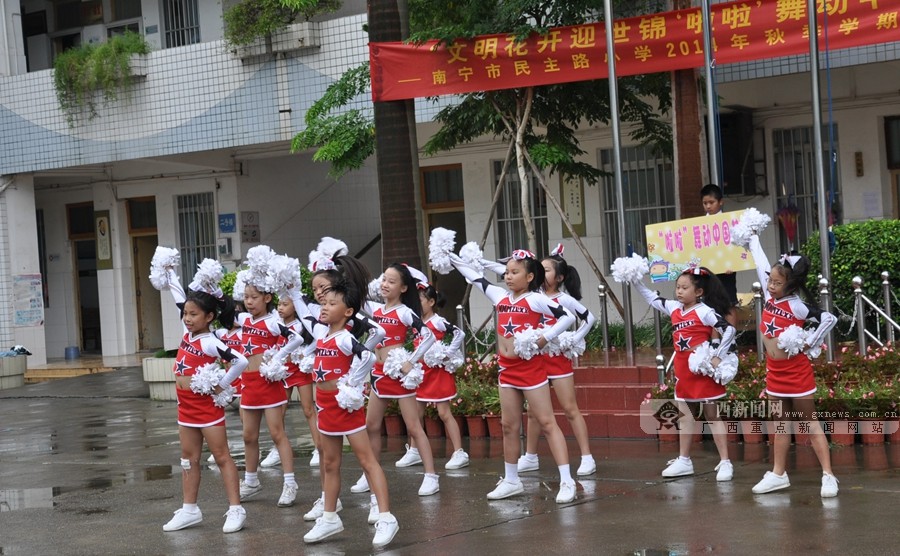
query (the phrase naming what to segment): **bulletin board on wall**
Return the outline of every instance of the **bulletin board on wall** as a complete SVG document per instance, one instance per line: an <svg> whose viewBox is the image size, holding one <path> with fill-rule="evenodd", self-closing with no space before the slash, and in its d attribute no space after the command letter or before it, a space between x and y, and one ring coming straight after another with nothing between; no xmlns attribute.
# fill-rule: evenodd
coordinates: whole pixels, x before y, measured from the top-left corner
<svg viewBox="0 0 900 556"><path fill-rule="evenodd" d="M584 206L584 183L583 178L576 176L572 176L560 174L560 200L564 212L574 231L581 237L586 236L586 222ZM572 236L567 226L562 222L562 238L571 238Z"/></svg>
<svg viewBox="0 0 900 556"><path fill-rule="evenodd" d="M98 270L108 270L113 268L111 245L110 215L108 210L102 211L94 211L94 219L95 223L94 227L96 236L96 258Z"/></svg>

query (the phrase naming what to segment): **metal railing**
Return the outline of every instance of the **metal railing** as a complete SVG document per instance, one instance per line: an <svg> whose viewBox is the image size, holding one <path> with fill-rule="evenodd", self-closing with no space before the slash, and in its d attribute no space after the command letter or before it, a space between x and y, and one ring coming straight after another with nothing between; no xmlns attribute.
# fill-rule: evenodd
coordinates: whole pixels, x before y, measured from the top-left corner
<svg viewBox="0 0 900 556"><path fill-rule="evenodd" d="M889 343L893 343L895 330L900 331L900 325L891 318L891 292L889 279L889 272L881 272L883 292L884 310L863 293L862 286L864 282L860 276L856 276L852 280L855 303L855 312L859 349L860 354L866 353L869 338L881 347L885 345L881 338L881 327L879 323L879 318L883 318L885 322L885 340ZM867 307L876 314L876 334L866 329L865 319Z"/></svg>

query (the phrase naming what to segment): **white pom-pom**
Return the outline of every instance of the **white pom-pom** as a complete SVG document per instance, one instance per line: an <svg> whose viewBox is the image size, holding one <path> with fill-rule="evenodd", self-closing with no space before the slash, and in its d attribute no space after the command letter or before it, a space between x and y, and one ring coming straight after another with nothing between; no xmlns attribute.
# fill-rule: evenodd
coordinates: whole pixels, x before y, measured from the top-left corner
<svg viewBox="0 0 900 556"><path fill-rule="evenodd" d="M298 364L299 370L302 372L309 374L313 373L314 366L315 360L315 354L311 355L304 355Z"/></svg>
<svg viewBox="0 0 900 556"><path fill-rule="evenodd" d="M611 266L612 275L615 281L620 283L640 281L649 271L649 267L646 259L635 253L630 257L620 257L616 259Z"/></svg>
<svg viewBox="0 0 900 556"><path fill-rule="evenodd" d="M731 228L731 244L743 247L748 247L751 235L757 235L765 229L771 221L771 218L767 215L759 212L756 208L752 207L745 209L737 224Z"/></svg>
<svg viewBox="0 0 900 556"><path fill-rule="evenodd" d="M343 256L349 254L349 249L346 243L338 239L328 236L323 236L317 246L316 250L328 257L330 260L337 256Z"/></svg>
<svg viewBox="0 0 900 556"><path fill-rule="evenodd" d="M423 357L423 361L426 366L433 368L442 367L446 359L446 348L450 347L440 342L435 342L426 352Z"/></svg>
<svg viewBox="0 0 900 556"><path fill-rule="evenodd" d="M287 291L301 285L300 263L297 259L281 255L277 255L271 259L267 273L267 282L271 283L272 291L278 292L280 296L285 297Z"/></svg>
<svg viewBox="0 0 900 556"><path fill-rule="evenodd" d="M272 348L264 351L259 371L261 376L270 382L277 382L282 381L288 377L288 368L280 359L275 356L279 350Z"/></svg>
<svg viewBox="0 0 900 556"><path fill-rule="evenodd" d="M538 340L542 336L542 331L538 329L530 328L514 334L514 352L522 359L529 360L539 353Z"/></svg>
<svg viewBox="0 0 900 556"><path fill-rule="evenodd" d="M213 401L216 406L224 408L228 406L234 399L235 389L233 386L229 385L217 394L213 395Z"/></svg>
<svg viewBox="0 0 900 556"><path fill-rule="evenodd" d="M245 297L246 281L249 271L243 268L242 270L238 271L233 286L232 296L235 301L243 302Z"/></svg>
<svg viewBox="0 0 900 556"><path fill-rule="evenodd" d="M157 246L151 262L149 279L153 287L158 290L162 290L167 289L169 281L168 278L168 270L176 268L180 265L180 254L176 249Z"/></svg>
<svg viewBox="0 0 900 556"><path fill-rule="evenodd" d="M566 331L562 333L557 337L560 348L560 352L569 359L573 359L582 355L586 348L586 344L583 338L579 340L574 332Z"/></svg>
<svg viewBox="0 0 900 556"><path fill-rule="evenodd" d="M193 392L198 394L209 395L213 394L216 386L218 385L225 373L223 369L216 363L210 363L199 366L191 377L190 387Z"/></svg>
<svg viewBox="0 0 900 556"><path fill-rule="evenodd" d="M336 396L336 400L339 406L349 412L353 412L362 408L365 402L364 389L364 385L354 386L350 385L345 376L337 382L338 392Z"/></svg>
<svg viewBox="0 0 900 556"><path fill-rule="evenodd" d="M381 287L384 274L382 273L381 275L374 279L369 282L368 287L368 297L369 299L378 303L382 303L384 302L381 291Z"/></svg>
<svg viewBox="0 0 900 556"><path fill-rule="evenodd" d="M448 229L438 227L432 230L429 241L429 261L431 268L440 274L448 274L453 268L450 259L450 254L453 253L455 246L455 238L456 232Z"/></svg>
<svg viewBox="0 0 900 556"><path fill-rule="evenodd" d="M460 249L459 254L460 258L470 266L480 273L484 267L482 262L484 258L483 252L476 242L472 241L467 243Z"/></svg>
<svg viewBox="0 0 900 556"><path fill-rule="evenodd" d="M562 355L562 348L560 342L560 336L558 336L552 340L549 340L544 347L541 352L546 355L555 357L556 356Z"/></svg>
<svg viewBox="0 0 900 556"><path fill-rule="evenodd" d="M688 360L689 370L695 374L706 376L711 376L715 373L711 363L713 353L709 342L704 342L691 351Z"/></svg>
<svg viewBox="0 0 900 556"><path fill-rule="evenodd" d="M449 373L453 373L463 365L465 361L465 357L461 350L448 350L448 357L444 365L444 370Z"/></svg>
<svg viewBox="0 0 900 556"><path fill-rule="evenodd" d="M221 264L216 260L207 258L202 260L198 267L193 279L188 288L195 291L200 291L215 295L221 295L221 290L219 284L224 276L224 270Z"/></svg>
<svg viewBox="0 0 900 556"><path fill-rule="evenodd" d="M383 369L384 375L398 380L402 379L404 374L402 370L403 364L410 360L410 354L405 348L395 348L390 351L384 363Z"/></svg>
<svg viewBox="0 0 900 556"><path fill-rule="evenodd" d="M726 385L734 379L738 371L738 358L736 353L731 352L720 358L720 362L714 371L713 378L719 385Z"/></svg>
<svg viewBox="0 0 900 556"><path fill-rule="evenodd" d="M252 248L248 251L247 256L248 273L245 278L245 283L254 287L263 292L271 292L275 291L275 285L274 276L269 274L269 268L273 260L277 255L269 246L261 245Z"/></svg>
<svg viewBox="0 0 900 556"><path fill-rule="evenodd" d="M786 352L790 358L803 351L807 346L806 341L807 333L802 327L795 325L790 325L781 332L777 339L777 343L778 347Z"/></svg>
<svg viewBox="0 0 900 556"><path fill-rule="evenodd" d="M806 348L805 353L811 360L817 359L821 354L823 350L826 346L823 344L813 346L809 346Z"/></svg>
<svg viewBox="0 0 900 556"><path fill-rule="evenodd" d="M412 364L412 369L400 379L401 385L408 390L415 390L422 382L424 378L424 370L421 364L417 362Z"/></svg>

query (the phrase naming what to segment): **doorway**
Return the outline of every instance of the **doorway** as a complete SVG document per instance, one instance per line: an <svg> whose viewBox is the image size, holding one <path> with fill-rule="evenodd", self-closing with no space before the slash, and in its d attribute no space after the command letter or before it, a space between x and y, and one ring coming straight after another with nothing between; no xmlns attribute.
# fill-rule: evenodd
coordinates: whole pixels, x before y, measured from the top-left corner
<svg viewBox="0 0 900 556"><path fill-rule="evenodd" d="M158 240L156 235L133 237L133 252L139 343L139 349L143 351L159 349L163 347L163 337L161 296L152 286L149 279L149 268Z"/></svg>
<svg viewBox="0 0 900 556"><path fill-rule="evenodd" d="M436 289L443 293L446 299L445 307L436 312L452 323L457 325L456 307L462 302L467 285L466 281L459 272L452 272L446 275L442 275L435 272L432 276L432 282ZM461 247L467 242L465 230L465 214L463 210L448 212L435 212L427 213L428 237L434 228L440 227L456 231L456 241L457 249ZM469 308L464 307L467 314Z"/></svg>
<svg viewBox="0 0 900 556"><path fill-rule="evenodd" d="M74 240L74 263L76 279L76 296L78 303L79 330L81 337L80 348L83 353L100 353L102 344L101 339L101 334L96 254L96 240L91 239Z"/></svg>

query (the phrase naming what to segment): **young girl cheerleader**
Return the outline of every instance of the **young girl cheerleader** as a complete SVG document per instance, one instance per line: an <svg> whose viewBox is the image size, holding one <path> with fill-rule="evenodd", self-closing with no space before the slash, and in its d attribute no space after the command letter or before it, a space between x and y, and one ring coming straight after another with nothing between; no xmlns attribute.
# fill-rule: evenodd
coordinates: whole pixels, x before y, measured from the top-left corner
<svg viewBox="0 0 900 556"><path fill-rule="evenodd" d="M568 264L563 257L563 247L560 243L541 263L545 272L543 288L544 294L567 309L583 322L574 333L564 332L559 340L564 340L568 349L554 349L554 353L547 355L547 373L554 392L569 422L579 447L581 455L581 461L577 472L577 476L587 476L596 472L596 464L590 450L586 423L578 407L576 399L573 367L570 357L582 352L584 339L594 324L596 319L579 300L581 299L581 284L580 277L576 269ZM536 471L539 467L537 452L540 428L530 411L525 454L518 459L518 472ZM582 346L573 352L572 348L578 345ZM552 321L548 321L546 325L552 325Z"/></svg>
<svg viewBox="0 0 900 556"><path fill-rule="evenodd" d="M332 284L323 296L318 319L304 318L305 305L298 291L292 288L290 295L301 314L303 326L316 340L315 362L316 403L319 410L318 425L322 449L323 507L314 527L303 538L308 543L318 542L344 530L338 513L341 509L338 497L340 489L340 469L342 457L342 440L345 435L361 465L380 510L375 521L376 532L372 545L377 548L389 544L400 528L396 518L390 513L386 478L371 447L367 434L363 390L375 358L374 354L359 343L353 333L360 334L366 325L357 321L352 332L347 327L359 311L362 301L360 293L349 281L339 280ZM275 357L280 360L299 343L295 335Z"/></svg>
<svg viewBox="0 0 900 556"><path fill-rule="evenodd" d="M771 267L758 239L759 226L751 228L747 246L757 267L758 278L763 287L765 301L760 329L766 352L766 392L770 400L780 402L781 410L799 416L811 423L810 431L812 447L823 470L820 497L833 497L838 495L838 481L832 472L828 442L819 422L814 418L814 395L816 387L811 360L820 353L822 342L837 320L835 316L820 309L805 287L810 264L806 257L795 255L782 256L779 262ZM765 473L763 479L751 489L754 494L761 494L780 490L791 486L786 471L787 456L791 440L791 434L775 434L773 470ZM818 327L808 332L801 330L806 322L818 323ZM797 294L803 293L805 301Z"/></svg>
<svg viewBox="0 0 900 556"><path fill-rule="evenodd" d="M515 250L507 260L504 278L508 291L490 283L476 266L450 253L449 261L464 277L467 281L485 294L497 310L497 341L500 367L499 380L505 468L506 474L486 497L491 500L504 499L524 492L524 486L518 476L517 460L520 453L520 433L522 421L523 401L528 401L529 412L533 414L546 438L560 473L560 489L556 498L557 503L568 503L576 498L576 485L571 476L565 439L555 420L550 399L545 357L538 352L575 322L574 316L556 302L548 298L539 291L544 281L544 270L533 253L526 250ZM437 245L432 240L430 257L435 265ZM550 326L541 328L542 323L552 321Z"/></svg>
<svg viewBox="0 0 900 556"><path fill-rule="evenodd" d="M277 503L279 507L293 506L298 488L294 474L292 449L283 425L283 405L287 405L287 397L281 380L270 380L259 372L264 352L274 347L281 334L281 328L274 308L272 292L266 290L274 285L267 275L276 256L267 246L257 246L249 250L247 256L249 262L245 282L244 304L247 312L239 314L236 320L242 328L243 350L249 361L249 370L244 373L241 403L243 414L243 434L246 466L245 477L240 486L241 500L247 500L260 492L263 488L258 478L259 453L259 434L261 422L265 416L267 427L281 459L284 481L282 492Z"/></svg>
<svg viewBox="0 0 900 556"><path fill-rule="evenodd" d="M296 387L305 419L309 425L310 431L315 448L310 461L310 467L319 467L319 436L316 424L316 415L312 387L313 381L310 373L302 371L295 360L304 355L305 347L301 346L285 362L288 376L283 381L288 401L283 407L285 415L294 389ZM300 333L304 330L299 320L292 301L287 298L280 298L276 309L279 316L285 326L295 333ZM260 463L260 467L272 467L278 465L281 461L278 450L274 447ZM279 348L287 342L287 337L281 336L276 344ZM313 339L309 338L307 345L312 343Z"/></svg>
<svg viewBox="0 0 900 556"><path fill-rule="evenodd" d="M435 342L431 349L424 355L424 377L416 392L420 421L424 418L426 403L434 403L439 416L444 425L447 436L454 450L450 459L445 465L445 469L451 470L458 469L469 465L469 455L463 450L460 429L450 409L450 402L457 394L454 371L463 363L464 356L462 352L465 335L463 331L435 313L435 309L441 309L446 303L445 297L429 283L421 281L417 284L422 310L422 319L435 337ZM443 340L448 333L453 334L449 344L444 344ZM407 454L416 449L415 441L410 438L411 447Z"/></svg>
<svg viewBox="0 0 900 556"><path fill-rule="evenodd" d="M637 277L632 283L652 308L670 316L674 333L675 400L687 406L683 411L698 419L703 415L710 424L720 461L715 468L717 481L730 481L733 477L733 465L730 461L725 425L719 417L715 403L709 403L726 396L725 384L733 378L737 370L736 360L732 354L726 363L721 362L729 353L736 331L723 317L731 308L727 293L716 276L703 266L686 269L678 278L675 287L675 300L667 300L648 288ZM676 477L692 475L694 470L690 455L696 423L693 419L680 420L679 457L671 460L662 472L663 477ZM709 347L713 329L719 333L721 339L718 347Z"/></svg>
<svg viewBox="0 0 900 556"><path fill-rule="evenodd" d="M159 289L169 289L181 311L184 335L176 356L175 368L182 475L183 505L163 528L167 532L180 530L202 522L202 514L197 504L201 476L200 459L202 444L206 441L220 470L230 506L225 515L224 533L229 533L241 530L246 519L246 512L240 503L237 468L229 452L226 434L224 408L231 400L232 384L247 366L247 361L241 354L230 349L210 332L210 326L221 310L228 308L229 302L218 288L216 276L221 275L221 265L214 261L204 260L200 267L202 271L218 268L204 277L199 271L186 297L173 268L178 262L176 251L158 247L150 278ZM231 364L227 373L219 373L218 359Z"/></svg>
<svg viewBox="0 0 900 556"><path fill-rule="evenodd" d="M439 492L439 478L435 471L432 451L420 419L415 398L417 386L421 383L423 372L419 362L435 341L434 336L421 319L421 305L415 280L406 264L392 263L383 273L380 291L384 303L368 302L367 307L374 321L385 330L386 337L376 348L377 361L372 374L372 389L367 410L367 431L376 457L380 456L382 444L382 424L388 400L396 399L409 434L418 448L418 455L425 468L425 476L418 492L419 496L428 496ZM411 355L402 349L408 335L413 331L419 335L419 343ZM363 475L356 485L357 492L362 487ZM370 516L377 512L377 507L373 505L370 509Z"/></svg>

